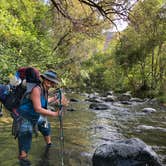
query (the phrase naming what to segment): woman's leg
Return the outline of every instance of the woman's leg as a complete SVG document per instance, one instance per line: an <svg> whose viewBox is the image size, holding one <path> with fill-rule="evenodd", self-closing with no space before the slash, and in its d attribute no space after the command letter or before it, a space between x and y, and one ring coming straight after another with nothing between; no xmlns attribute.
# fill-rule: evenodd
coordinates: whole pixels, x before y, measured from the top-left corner
<svg viewBox="0 0 166 166"><path fill-rule="evenodd" d="M49 122L47 126L46 126L41 123L38 123L38 128L40 132L41 132L44 137L44 139L47 145L51 145L51 134L50 136L51 132L51 127Z"/></svg>
<svg viewBox="0 0 166 166"><path fill-rule="evenodd" d="M32 139L32 126L31 122L27 121L28 120L23 120L22 124L21 125L18 137L19 154L19 158L22 159L22 158L26 158L29 151L31 147Z"/></svg>
<svg viewBox="0 0 166 166"><path fill-rule="evenodd" d="M18 139L19 153L19 159L26 158L29 151L31 147L32 137L32 133L28 132L23 132L19 134Z"/></svg>
<svg viewBox="0 0 166 166"><path fill-rule="evenodd" d="M51 136L50 135L48 136L44 136L44 141L45 139L46 144L51 144Z"/></svg>

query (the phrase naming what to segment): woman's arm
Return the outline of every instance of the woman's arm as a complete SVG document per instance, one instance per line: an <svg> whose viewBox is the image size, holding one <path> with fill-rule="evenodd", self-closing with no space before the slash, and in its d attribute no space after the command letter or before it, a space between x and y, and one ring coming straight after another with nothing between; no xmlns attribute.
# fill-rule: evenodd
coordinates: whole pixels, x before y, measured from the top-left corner
<svg viewBox="0 0 166 166"><path fill-rule="evenodd" d="M42 108L40 98L41 91L40 87L37 87L33 88L33 89L31 93L31 98L33 105L35 111L43 115L48 116L58 116L58 112L53 112L50 110Z"/></svg>

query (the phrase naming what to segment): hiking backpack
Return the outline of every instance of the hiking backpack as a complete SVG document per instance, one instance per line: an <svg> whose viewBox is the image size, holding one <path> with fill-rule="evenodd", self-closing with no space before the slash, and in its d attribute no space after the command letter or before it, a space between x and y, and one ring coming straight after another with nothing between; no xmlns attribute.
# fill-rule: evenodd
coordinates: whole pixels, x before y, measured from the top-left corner
<svg viewBox="0 0 166 166"><path fill-rule="evenodd" d="M26 85L23 84L24 80L26 80L26 83L34 83L39 84L40 82L39 75L39 71L37 69L30 67L21 67L23 68L19 68L16 73L15 76L17 84L16 85L12 85L10 84L6 85L0 84L0 101L5 107L9 112L13 113L19 106L23 97L26 92Z"/></svg>

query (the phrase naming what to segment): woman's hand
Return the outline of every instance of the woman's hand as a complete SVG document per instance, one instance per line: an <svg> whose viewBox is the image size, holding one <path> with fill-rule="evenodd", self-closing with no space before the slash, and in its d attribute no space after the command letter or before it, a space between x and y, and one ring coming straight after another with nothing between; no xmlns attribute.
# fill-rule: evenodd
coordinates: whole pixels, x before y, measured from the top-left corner
<svg viewBox="0 0 166 166"><path fill-rule="evenodd" d="M69 102L69 100L64 96L66 95L62 95L62 97L61 104L66 107L68 106Z"/></svg>
<svg viewBox="0 0 166 166"><path fill-rule="evenodd" d="M59 111L55 111L57 112L52 112L52 116L55 117L59 116Z"/></svg>
<svg viewBox="0 0 166 166"><path fill-rule="evenodd" d="M54 97L50 97L48 100L48 103L55 102L53 103L60 104L60 102L62 106L67 107L69 103L69 101L64 94L62 94L61 101L60 100L58 96L56 94Z"/></svg>

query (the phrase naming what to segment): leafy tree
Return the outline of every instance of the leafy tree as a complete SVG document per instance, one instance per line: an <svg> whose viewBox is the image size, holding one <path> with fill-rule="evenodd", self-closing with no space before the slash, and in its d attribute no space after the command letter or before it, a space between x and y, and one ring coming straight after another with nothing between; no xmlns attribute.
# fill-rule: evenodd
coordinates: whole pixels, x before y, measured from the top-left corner
<svg viewBox="0 0 166 166"><path fill-rule="evenodd" d="M40 1L26 0L23 1L19 0L9 1L1 0L0 7L0 29L1 27L0 36L0 47L1 51L0 53L1 59L0 57L1 65L1 73L2 81L8 79L7 76L11 73L15 72L16 69L21 66L25 66L30 65L35 66L42 67L41 63L42 59L47 59L47 56L51 50L50 43L51 43L51 39L48 32L47 27L49 24L49 18L46 23L46 15L48 10L48 6L44 4L44 3ZM5 73L5 75L2 74Z"/></svg>
<svg viewBox="0 0 166 166"><path fill-rule="evenodd" d="M139 2L137 6L133 10L132 14L138 20L132 20L131 18L131 23L127 30L124 33L116 49L115 54L116 61L122 66L127 76L133 68L139 69L141 77L141 81L140 86L144 89L148 88L155 89L161 85L165 78L164 79L163 63L159 59L163 59L162 49L165 42L165 21L160 18L161 7L161 3L157 0L146 0L148 1ZM162 65L162 71L160 70ZM160 77L160 73L162 73L161 75Z"/></svg>

